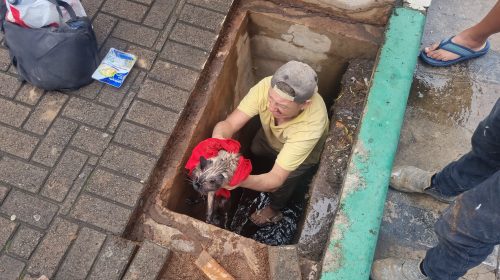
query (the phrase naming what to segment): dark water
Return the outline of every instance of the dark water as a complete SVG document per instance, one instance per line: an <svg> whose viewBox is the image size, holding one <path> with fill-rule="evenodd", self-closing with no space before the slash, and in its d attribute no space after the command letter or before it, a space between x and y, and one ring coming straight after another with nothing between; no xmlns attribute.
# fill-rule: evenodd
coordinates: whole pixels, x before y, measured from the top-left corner
<svg viewBox="0 0 500 280"><path fill-rule="evenodd" d="M265 226L260 228L253 224L249 219L250 215L255 211L263 208L271 202L268 194L245 190L242 194L228 229L243 236L247 237L268 245L287 245L293 243L297 232L298 225L304 209L305 202L304 195L298 198L295 198L290 201L287 207L282 210L283 216L282 220L274 224Z"/></svg>

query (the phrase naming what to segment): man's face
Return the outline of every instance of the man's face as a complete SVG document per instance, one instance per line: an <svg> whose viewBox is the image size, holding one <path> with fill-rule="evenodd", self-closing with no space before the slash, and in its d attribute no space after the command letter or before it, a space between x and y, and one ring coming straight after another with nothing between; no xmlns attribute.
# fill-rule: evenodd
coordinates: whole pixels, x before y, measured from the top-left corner
<svg viewBox="0 0 500 280"><path fill-rule="evenodd" d="M302 104L297 103L286 99L281 97L273 88L270 88L268 92L268 104L269 110L273 115L275 119L286 120L292 119L298 115L305 106L306 103Z"/></svg>

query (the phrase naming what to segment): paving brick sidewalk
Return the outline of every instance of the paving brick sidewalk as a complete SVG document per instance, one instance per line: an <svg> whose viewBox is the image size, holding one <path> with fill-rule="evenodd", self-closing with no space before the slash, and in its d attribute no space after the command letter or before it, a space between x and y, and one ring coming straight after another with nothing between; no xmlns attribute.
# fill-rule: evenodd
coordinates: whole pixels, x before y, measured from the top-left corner
<svg viewBox="0 0 500 280"><path fill-rule="evenodd" d="M114 279L126 274L125 267L139 244L119 238L138 204L141 193L204 66L215 43L232 0L82 0L84 7L93 21L102 57L112 46L138 55L138 62L120 90L96 82L73 93L46 92L17 81L15 68L10 63L7 49L0 47L0 279L35 279L42 275L55 279ZM159 259L165 256L165 250L158 249L155 244L148 244L139 250L126 277L141 270L147 272L148 261L140 260L149 256Z"/></svg>

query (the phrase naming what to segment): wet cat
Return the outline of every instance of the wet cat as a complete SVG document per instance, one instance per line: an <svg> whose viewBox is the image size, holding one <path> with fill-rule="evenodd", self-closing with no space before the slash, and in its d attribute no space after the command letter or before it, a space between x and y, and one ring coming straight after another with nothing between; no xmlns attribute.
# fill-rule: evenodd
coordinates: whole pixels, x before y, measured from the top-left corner
<svg viewBox="0 0 500 280"><path fill-rule="evenodd" d="M222 226L227 220L227 211L224 215L224 221L222 222L214 220L214 213L225 208L228 201L228 198L214 194L223 186L228 185L228 184L237 168L240 155L236 153L231 153L221 149L216 156L206 160L202 155L200 158L199 164L194 168L191 176L193 188L202 195L207 197L206 220L207 223L216 224L222 223Z"/></svg>

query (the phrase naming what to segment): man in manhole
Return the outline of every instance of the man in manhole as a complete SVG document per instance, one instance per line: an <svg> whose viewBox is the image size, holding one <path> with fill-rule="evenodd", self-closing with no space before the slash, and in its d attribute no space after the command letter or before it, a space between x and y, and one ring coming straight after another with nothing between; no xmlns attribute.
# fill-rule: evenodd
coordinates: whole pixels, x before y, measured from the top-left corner
<svg viewBox="0 0 500 280"><path fill-rule="evenodd" d="M290 61L282 66L271 76L263 79L250 89L237 108L225 120L218 123L214 128L212 138L230 138L255 116L259 115L262 127L252 139L251 150L254 155L265 158L271 156L274 160L274 165L269 172L257 175L251 175L238 186L258 191L270 193L270 204L256 211L250 216L250 220L259 227L279 222L283 217L282 210L285 206L304 177L312 173L319 161L328 130L328 118L326 106L318 91L318 78L314 70L307 64L296 61Z"/></svg>

